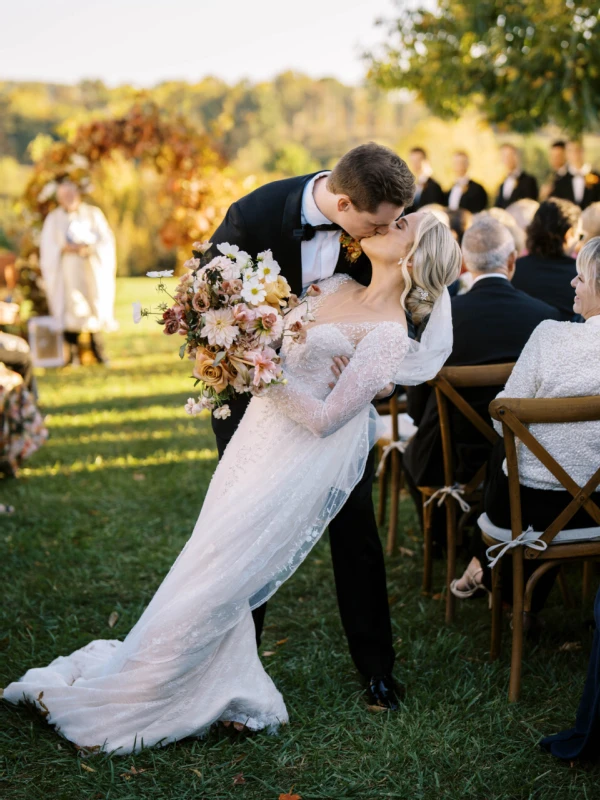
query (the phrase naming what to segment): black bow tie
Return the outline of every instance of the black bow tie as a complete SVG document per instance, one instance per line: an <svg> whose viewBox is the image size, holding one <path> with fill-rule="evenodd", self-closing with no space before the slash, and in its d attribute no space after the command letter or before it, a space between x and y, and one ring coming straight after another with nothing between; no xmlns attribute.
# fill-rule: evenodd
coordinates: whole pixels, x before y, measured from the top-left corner
<svg viewBox="0 0 600 800"><path fill-rule="evenodd" d="M325 224L314 226L307 223L300 228L293 230L293 238L297 241L308 241L314 238L316 232L325 231L340 231L342 230L340 226L334 223Z"/></svg>

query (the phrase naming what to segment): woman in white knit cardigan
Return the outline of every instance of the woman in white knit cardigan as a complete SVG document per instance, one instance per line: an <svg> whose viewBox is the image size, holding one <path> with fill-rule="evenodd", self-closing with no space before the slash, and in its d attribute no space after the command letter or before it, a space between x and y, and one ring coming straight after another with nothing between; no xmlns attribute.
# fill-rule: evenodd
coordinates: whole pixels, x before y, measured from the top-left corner
<svg viewBox="0 0 600 800"><path fill-rule="evenodd" d="M524 349L500 397L523 398L553 398L575 396L600 395L600 236L588 241L580 252L577 261L577 274L571 284L575 292L573 311L584 316L585 323L544 321L536 328ZM600 422L531 425L531 432L579 485L583 486L600 466ZM521 488L522 531L531 526L541 532L568 505L572 497L531 452L519 443L518 453ZM484 497L484 508L492 523L501 528L511 528L503 440L495 448L490 459ZM483 558L473 558L463 576L452 583L451 589L456 596L464 598L473 596L478 590L491 587L491 575ZM534 613L541 608L552 585L553 574L541 579L534 595L532 609ZM585 510L581 510L567 523L566 528L590 527L596 524ZM600 507L600 492L595 492L592 498ZM500 435L502 431L500 423L494 423Z"/></svg>

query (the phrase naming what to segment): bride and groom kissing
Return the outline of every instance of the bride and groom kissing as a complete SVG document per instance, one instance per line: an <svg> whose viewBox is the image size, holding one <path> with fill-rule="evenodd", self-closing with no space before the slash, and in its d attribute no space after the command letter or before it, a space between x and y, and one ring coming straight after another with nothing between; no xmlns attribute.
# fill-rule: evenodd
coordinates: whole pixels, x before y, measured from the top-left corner
<svg viewBox="0 0 600 800"><path fill-rule="evenodd" d="M228 242L251 254L270 249L295 294L316 283L320 289L312 304L313 319L302 342L285 336L281 350L286 381L248 402L242 394L230 404L231 416L212 420L220 458L192 535L142 615L124 641L97 640L43 668L34 668L4 690L4 699L16 703L24 699L36 704L65 737L81 745L122 753L203 734L217 721L255 730L276 728L289 720L283 698L261 664L257 651L268 599L297 568L328 525L339 609L352 660L365 680L370 703L396 710L404 690L392 677L394 657L384 562L372 501L375 413L371 401L397 384L418 384L435 376L453 347L448 286L459 274L461 253L449 230L432 215L420 212L402 216L414 197L415 181L405 162L388 149L371 143L350 150L332 170L270 183L233 204L212 238L213 245ZM408 337L407 312L416 320L430 316L419 344ZM300 306L285 316L287 328L303 313Z"/></svg>

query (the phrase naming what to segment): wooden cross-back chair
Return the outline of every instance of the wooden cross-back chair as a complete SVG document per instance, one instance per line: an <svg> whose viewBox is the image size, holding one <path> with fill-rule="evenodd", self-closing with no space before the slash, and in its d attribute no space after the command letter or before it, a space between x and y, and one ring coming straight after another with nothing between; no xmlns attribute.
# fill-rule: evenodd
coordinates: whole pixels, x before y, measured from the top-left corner
<svg viewBox="0 0 600 800"><path fill-rule="evenodd" d="M509 701L517 701L520 690L523 643L523 611L530 611L533 592L540 577L555 566L571 561L588 561L584 570L584 586L589 583L591 561L600 557L600 509L589 497L600 486L600 456L594 474L581 488L535 437L526 426L532 424L562 424L570 422L600 421L600 397L573 397L553 399L496 399L490 405L490 415L502 423L505 442L510 506L511 529L499 529L492 524L485 514L478 518L483 540L490 547L500 548L492 573L492 628L490 654L491 659L499 658L501 642L501 570L502 558L509 554L512 558L513 578L513 621L511 667L509 690ZM519 471L517 456L516 439L531 451L573 498L563 511L542 532L522 531ZM569 521L583 507L597 526L561 532ZM525 585L524 578L524 559L533 559L542 562L534 571Z"/></svg>
<svg viewBox="0 0 600 800"><path fill-rule="evenodd" d="M458 519L459 506L463 511L462 523L467 519L471 508L475 509L481 500L481 486L485 477L486 463L482 464L467 484L459 486L456 481L454 469L452 430L450 422L450 403L483 435L490 444L494 444L499 437L488 420L484 419L456 389L504 386L514 367L514 362L488 365L445 367L429 384L435 389L439 418L443 460L444 487L418 487L422 497L423 507L424 555L423 593L430 594L432 585L432 520L434 503L445 504L446 513L447 564L446 575L446 605L445 616L447 624L453 621L455 612L455 598L450 589L450 583L455 578Z"/></svg>
<svg viewBox="0 0 600 800"><path fill-rule="evenodd" d="M383 420L387 418L388 429L382 437L377 442L378 455L377 459L378 465L377 474L379 485L379 500L377 518L379 526L383 525L387 508L388 493L391 498L386 550L388 555L392 555L395 547L398 517L400 493L403 487L402 456L404 443L402 439L400 429L400 415L407 412L407 403L405 395L398 395L398 390L403 387L397 387L396 392L386 401L379 402L376 407Z"/></svg>

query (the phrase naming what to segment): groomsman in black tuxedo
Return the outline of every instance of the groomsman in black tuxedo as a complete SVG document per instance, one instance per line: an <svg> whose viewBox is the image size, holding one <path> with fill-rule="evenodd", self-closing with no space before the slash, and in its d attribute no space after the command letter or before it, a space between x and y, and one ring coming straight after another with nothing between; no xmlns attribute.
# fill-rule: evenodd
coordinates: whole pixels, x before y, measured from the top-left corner
<svg viewBox="0 0 600 800"><path fill-rule="evenodd" d="M501 158L507 171L507 176L501 185L494 206L501 208L506 208L512 203L522 199L532 199L538 201L538 186L536 178L521 169L520 155L516 147L510 144L503 144L500 150Z"/></svg>
<svg viewBox="0 0 600 800"><path fill-rule="evenodd" d="M453 168L456 175L456 181L449 191L445 196L445 203L452 211L463 208L474 214L484 210L488 204L487 194L483 186L470 178L468 174L469 168L469 156L463 151L456 151L453 156Z"/></svg>
<svg viewBox="0 0 600 800"><path fill-rule="evenodd" d="M566 146L567 168L566 174L556 180L552 189L551 196L569 200L584 209L592 203L600 201L600 174L592 169L589 163L585 163L583 146L580 141L569 141Z"/></svg>
<svg viewBox="0 0 600 800"><path fill-rule="evenodd" d="M514 241L508 229L490 215L477 220L464 234L462 247L465 265L474 278L471 289L465 294L452 298L452 316L454 336L453 350L446 364L450 366L481 365L516 361L534 329L545 319L560 319L559 311L510 285L515 269L516 255ZM419 428L407 447L403 459L406 481L420 513L421 499L416 486L443 486L443 467L440 429L435 394L428 384L408 388L408 411ZM489 456L491 449L489 442L457 411L452 410L450 423L452 427L456 476L459 483L467 483ZM503 386L463 389L462 394L483 418L489 420L488 405ZM443 540L445 528L444 510L436 507L434 511L434 535L437 541Z"/></svg>
<svg viewBox="0 0 600 800"><path fill-rule="evenodd" d="M405 162L389 149L370 143L350 150L332 170L269 183L234 203L211 239L214 245L225 242L237 245L252 256L269 248L295 294L300 294L303 288L336 272L348 273L364 286L371 281L371 264L363 253L353 262L339 240L343 231L355 239L387 233L390 225L412 202L415 190L414 178ZM371 453L363 478L329 527L333 566L340 613L353 662L367 681L370 702L395 710L403 690L392 678L394 655L383 553L378 533L372 498L375 456ZM226 420L212 419L219 455L223 453L246 409L247 395L239 395L230 405L232 415ZM253 612L259 640L261 635L266 605Z"/></svg>
<svg viewBox="0 0 600 800"><path fill-rule="evenodd" d="M431 167L427 159L426 151L420 147L414 147L409 151L408 162L409 166L416 179L416 190L413 204L404 212L407 214L412 213L427 205L434 204L445 205L445 194L439 183L433 179Z"/></svg>

